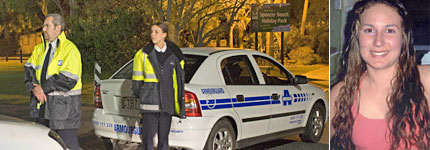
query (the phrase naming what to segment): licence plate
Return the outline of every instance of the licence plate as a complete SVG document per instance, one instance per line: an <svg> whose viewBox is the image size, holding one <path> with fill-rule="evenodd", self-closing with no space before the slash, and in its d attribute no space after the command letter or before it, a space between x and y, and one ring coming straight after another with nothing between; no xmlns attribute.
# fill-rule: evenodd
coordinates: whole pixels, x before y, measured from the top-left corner
<svg viewBox="0 0 430 150"><path fill-rule="evenodd" d="M136 98L130 97L122 97L122 108L125 109L138 109L138 102Z"/></svg>

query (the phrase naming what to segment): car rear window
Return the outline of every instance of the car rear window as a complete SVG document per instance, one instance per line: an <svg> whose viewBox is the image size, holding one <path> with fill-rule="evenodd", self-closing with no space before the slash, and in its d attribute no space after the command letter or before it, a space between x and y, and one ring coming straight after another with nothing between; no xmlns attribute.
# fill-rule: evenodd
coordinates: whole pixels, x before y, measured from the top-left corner
<svg viewBox="0 0 430 150"><path fill-rule="evenodd" d="M117 73L111 78L114 79L132 79L133 65L133 61L129 61L131 62L127 63L125 67L124 67Z"/></svg>
<svg viewBox="0 0 430 150"><path fill-rule="evenodd" d="M203 62L207 57L208 56L192 55L183 55L185 56L184 61L185 59L185 64L184 68L185 74L185 83L189 83L189 82L192 78L196 72L197 70Z"/></svg>
<svg viewBox="0 0 430 150"><path fill-rule="evenodd" d="M202 63L207 57L208 56L193 55L185 54L184 56L185 64L184 68L185 72L185 83L189 83L189 82L194 75L195 73ZM111 78L113 79L132 79L132 77L133 61L131 61L116 74Z"/></svg>

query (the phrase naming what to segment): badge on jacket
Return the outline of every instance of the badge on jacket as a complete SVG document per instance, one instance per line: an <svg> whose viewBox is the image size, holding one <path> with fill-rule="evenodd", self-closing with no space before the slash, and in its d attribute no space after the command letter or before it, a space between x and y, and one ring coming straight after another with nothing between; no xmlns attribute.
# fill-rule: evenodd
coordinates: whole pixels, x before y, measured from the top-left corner
<svg viewBox="0 0 430 150"><path fill-rule="evenodd" d="M58 66L62 66L63 62L63 60L59 60L58 65Z"/></svg>

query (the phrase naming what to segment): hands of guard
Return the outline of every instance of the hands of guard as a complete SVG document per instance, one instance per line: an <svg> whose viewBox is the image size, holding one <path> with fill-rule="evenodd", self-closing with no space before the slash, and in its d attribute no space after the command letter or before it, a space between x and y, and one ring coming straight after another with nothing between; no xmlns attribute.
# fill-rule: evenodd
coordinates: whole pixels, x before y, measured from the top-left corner
<svg viewBox="0 0 430 150"><path fill-rule="evenodd" d="M33 93L36 97L42 104L47 101L47 98L41 86L42 85L37 84L33 84L34 88L32 90Z"/></svg>

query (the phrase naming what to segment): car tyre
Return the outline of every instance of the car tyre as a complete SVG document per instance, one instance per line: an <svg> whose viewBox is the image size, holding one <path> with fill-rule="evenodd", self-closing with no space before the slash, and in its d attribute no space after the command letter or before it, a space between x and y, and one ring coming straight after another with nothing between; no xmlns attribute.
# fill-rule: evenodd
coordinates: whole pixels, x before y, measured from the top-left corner
<svg viewBox="0 0 430 150"><path fill-rule="evenodd" d="M208 138L204 149L207 150L215 150L219 149L226 150L235 150L236 146L236 133L235 133L231 124L228 120L224 119L221 120L217 122L210 133Z"/></svg>
<svg viewBox="0 0 430 150"><path fill-rule="evenodd" d="M323 133L324 125L325 113L325 109L323 105L319 103L315 103L315 104L312 108L310 113L308 119L305 129L305 133L300 135L301 139L306 142L311 142L315 143L319 141L321 138Z"/></svg>
<svg viewBox="0 0 430 150"><path fill-rule="evenodd" d="M113 150L113 144L111 140L112 139L106 138L101 138L103 139L103 143L106 149L109 150Z"/></svg>

